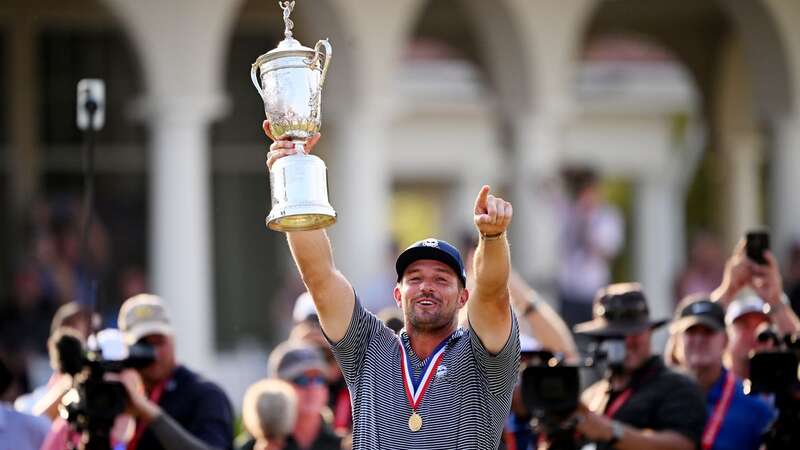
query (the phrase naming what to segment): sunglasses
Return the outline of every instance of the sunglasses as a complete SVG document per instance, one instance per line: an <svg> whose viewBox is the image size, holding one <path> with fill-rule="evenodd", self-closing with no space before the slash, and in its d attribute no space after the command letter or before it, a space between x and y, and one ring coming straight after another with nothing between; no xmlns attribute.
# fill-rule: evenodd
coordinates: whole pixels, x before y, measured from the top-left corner
<svg viewBox="0 0 800 450"><path fill-rule="evenodd" d="M327 384L325 377L321 375L315 375L311 376L305 375L301 375L291 380L292 383L298 386L303 387L309 386L315 384L323 385Z"/></svg>

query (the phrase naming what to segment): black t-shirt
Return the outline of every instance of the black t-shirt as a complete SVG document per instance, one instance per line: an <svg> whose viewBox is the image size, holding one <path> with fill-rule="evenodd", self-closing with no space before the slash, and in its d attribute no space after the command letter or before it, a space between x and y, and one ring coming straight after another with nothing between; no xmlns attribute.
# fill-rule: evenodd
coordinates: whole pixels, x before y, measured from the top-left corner
<svg viewBox="0 0 800 450"><path fill-rule="evenodd" d="M706 410L705 399L698 385L687 376L667 368L664 364L660 356L653 356L639 369L633 374L630 383L631 393L628 399L621 405L612 418L639 429L651 429L655 431L675 431L685 436L695 443L699 444L706 420ZM583 394L583 400L595 413L602 414L623 392L610 392L608 379L604 379L590 386ZM599 443L598 449L610 448Z"/></svg>
<svg viewBox="0 0 800 450"><path fill-rule="evenodd" d="M231 405L226 395L220 387L186 368L179 366L166 386L159 403L162 410L176 421L188 432L214 449L227 450L232 449L233 433L233 414ZM160 443L152 430L148 428L144 432L136 449L141 450L160 450L164 448Z"/></svg>

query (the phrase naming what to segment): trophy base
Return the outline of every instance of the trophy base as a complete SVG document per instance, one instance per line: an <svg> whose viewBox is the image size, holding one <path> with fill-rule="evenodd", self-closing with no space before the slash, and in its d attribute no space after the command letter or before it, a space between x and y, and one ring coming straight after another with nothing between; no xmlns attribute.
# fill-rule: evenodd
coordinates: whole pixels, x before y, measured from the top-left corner
<svg viewBox="0 0 800 450"><path fill-rule="evenodd" d="M282 232L305 231L320 229L333 225L336 221L336 212L331 208L328 210L322 211L290 212L284 211L277 213L273 211L267 216L266 221L267 227L273 230ZM324 208L297 208L309 210L312 209L319 210Z"/></svg>
<svg viewBox="0 0 800 450"><path fill-rule="evenodd" d="M285 232L290 231L304 231L324 228L336 223L336 212L328 201L327 188L326 166L321 159L313 155L307 155L302 152L284 157L274 163L270 172L270 181L272 200L272 207L266 219L267 226L273 230Z"/></svg>

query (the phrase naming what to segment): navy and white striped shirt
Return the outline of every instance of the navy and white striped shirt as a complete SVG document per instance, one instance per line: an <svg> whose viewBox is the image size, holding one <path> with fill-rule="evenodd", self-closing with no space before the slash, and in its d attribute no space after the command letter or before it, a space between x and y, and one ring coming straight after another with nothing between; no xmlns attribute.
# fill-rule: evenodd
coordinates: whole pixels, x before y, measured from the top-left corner
<svg viewBox="0 0 800 450"><path fill-rule="evenodd" d="M402 355L396 335L357 301L348 330L342 340L332 346L351 394L353 409L353 449L418 449L422 450L485 449L497 449L505 419L510 411L511 395L515 384L520 354L518 325L512 313L512 332L503 349L496 356L489 353L475 333L468 329L459 328L450 338L441 363L430 383L417 411L423 420L422 429L416 432L409 431L408 420L412 412L403 385L400 362ZM411 362L414 376L418 376L424 364L411 349L407 336L403 330L401 339Z"/></svg>

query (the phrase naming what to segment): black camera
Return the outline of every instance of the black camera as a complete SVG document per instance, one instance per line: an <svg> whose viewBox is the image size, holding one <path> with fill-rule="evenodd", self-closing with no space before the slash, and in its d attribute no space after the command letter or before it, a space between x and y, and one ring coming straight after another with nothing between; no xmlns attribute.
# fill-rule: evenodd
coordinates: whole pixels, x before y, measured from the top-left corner
<svg viewBox="0 0 800 450"><path fill-rule="evenodd" d="M552 418L559 423L566 419L577 409L580 395L580 376L578 367L564 364L563 360L555 357L552 353L544 351L530 352L526 366L522 369L521 388L523 403L534 418L550 422Z"/></svg>
<svg viewBox="0 0 800 450"><path fill-rule="evenodd" d="M745 392L749 395L765 394L774 398L774 403L778 410L778 415L772 426L765 436L764 441L767 449L800 448L800 361L800 335L788 335L781 338L775 335L775 330L767 329L758 334L758 341L765 342L769 340L776 344L776 350L762 351L755 353L750 357L749 366L749 378L745 382Z"/></svg>
<svg viewBox="0 0 800 450"><path fill-rule="evenodd" d="M560 357L546 351L524 352L520 385L523 404L532 417L531 424L532 428L546 437L547 447L552 450L571 450L581 448L580 442L575 439L575 413L580 404L581 384L581 374L580 369L585 368L615 372L621 370L625 356L625 342L623 338L610 336L596 339L591 345L588 356L576 364L568 364Z"/></svg>
<svg viewBox="0 0 800 450"><path fill-rule="evenodd" d="M60 331L54 342L57 364L61 371L73 376L74 388L64 396L60 410L61 416L69 422L72 427L84 436L81 440L84 450L110 450L110 431L117 416L126 410L127 392L120 382L106 380L105 373L118 373L127 368L143 368L155 361L155 350L145 343L138 343L130 347L126 346L118 329L106 329L90 337L87 350L84 346L79 337L67 331Z"/></svg>
<svg viewBox="0 0 800 450"><path fill-rule="evenodd" d="M580 448L574 437L575 422L571 419L579 404L581 386L579 366L566 364L563 359L547 351L537 351L535 352L523 352L523 365L520 382L522 403L531 416L531 427L536 433L545 435L549 449L570 450Z"/></svg>

